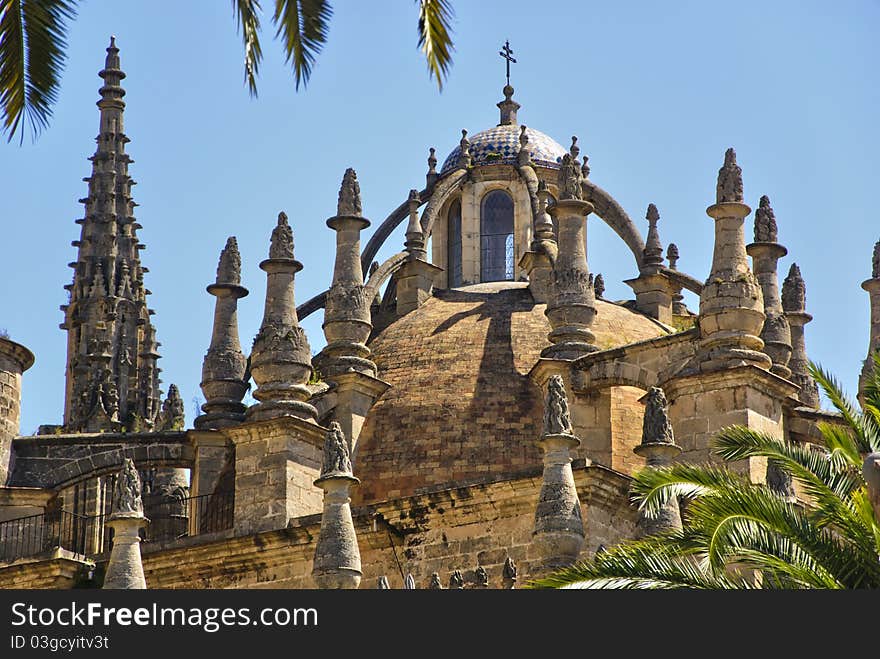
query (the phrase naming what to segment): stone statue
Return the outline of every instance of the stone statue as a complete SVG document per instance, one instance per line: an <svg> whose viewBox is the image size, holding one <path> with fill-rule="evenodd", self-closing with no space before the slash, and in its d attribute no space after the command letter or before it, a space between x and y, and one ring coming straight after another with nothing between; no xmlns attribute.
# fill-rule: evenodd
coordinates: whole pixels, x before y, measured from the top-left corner
<svg viewBox="0 0 880 659"><path fill-rule="evenodd" d="M269 259L293 259L294 249L293 233L291 228L288 223L288 216L282 211L278 216L277 226L273 229L270 240Z"/></svg>
<svg viewBox="0 0 880 659"><path fill-rule="evenodd" d="M668 404L664 392L658 387L651 387L648 391L643 424L642 444L661 443L674 444L673 430L668 417Z"/></svg>
<svg viewBox="0 0 880 659"><path fill-rule="evenodd" d="M174 430L183 430L185 423L185 407L176 385L170 384L167 397L162 405L158 429L167 431Z"/></svg>
<svg viewBox="0 0 880 659"><path fill-rule="evenodd" d="M219 284L227 284L240 285L241 259L238 248L237 240L234 236L230 236L227 240L226 246L222 251L220 257L217 270L216 282Z"/></svg>
<svg viewBox="0 0 880 659"><path fill-rule="evenodd" d="M517 578L517 567L512 558L508 556L505 561L502 574L504 581L511 584L507 587L511 589Z"/></svg>
<svg viewBox="0 0 880 659"><path fill-rule="evenodd" d="M770 199L765 195L760 198L758 209L755 211L754 230L754 238L755 242L777 242L778 236L778 230L773 209L770 205Z"/></svg>
<svg viewBox="0 0 880 659"><path fill-rule="evenodd" d="M339 423L333 420L326 436L324 446L323 467L321 473L322 477L329 475L344 474L350 475L352 471L348 444Z"/></svg>
<svg viewBox="0 0 880 659"><path fill-rule="evenodd" d="M583 194L581 186L582 175L576 159L569 154L564 154L558 176L559 200L571 199L576 200L582 200Z"/></svg>
<svg viewBox="0 0 880 659"><path fill-rule="evenodd" d="M563 380L560 375L552 375L548 382L548 392L545 399L544 420L544 434L573 434L566 395Z"/></svg>
<svg viewBox="0 0 880 659"><path fill-rule="evenodd" d="M121 472L117 476L113 491L111 513L115 515L143 515L143 505L141 495L141 479L131 458L125 458Z"/></svg>
<svg viewBox="0 0 880 659"><path fill-rule="evenodd" d="M356 173L353 168L347 168L345 172L338 196L337 216L353 216L362 217L361 195Z"/></svg>
<svg viewBox="0 0 880 659"><path fill-rule="evenodd" d="M669 267L672 271L677 269L677 263L680 257L679 250L675 243L669 243L667 250L667 259L669 263Z"/></svg>
<svg viewBox="0 0 880 659"><path fill-rule="evenodd" d="M404 589L408 590L412 590L416 589L416 586L414 578L412 574L408 573L404 580Z"/></svg>
<svg viewBox="0 0 880 659"><path fill-rule="evenodd" d="M378 582L377 589L390 589L389 582L386 575L382 575L378 577Z"/></svg>
<svg viewBox="0 0 880 659"><path fill-rule="evenodd" d="M430 584L428 589L443 589L438 572L433 572L431 576Z"/></svg>
<svg viewBox="0 0 880 659"><path fill-rule="evenodd" d="M464 585L464 582L462 574L459 570L455 569L452 573L450 577L449 584L449 589L463 589Z"/></svg>
<svg viewBox="0 0 880 659"><path fill-rule="evenodd" d="M880 240L875 245L873 250L872 271L872 278L876 279L880 279Z"/></svg>
<svg viewBox="0 0 880 659"><path fill-rule="evenodd" d="M805 299L806 293L805 284L797 264L793 263L786 278L783 283L781 296L782 298L782 305L785 312L802 312L805 308Z"/></svg>
<svg viewBox="0 0 880 659"><path fill-rule="evenodd" d="M734 148L729 148L725 154L725 160L722 167L719 171L716 192L716 203L737 202L742 203L744 198L743 189L742 171L736 162L736 154Z"/></svg>
<svg viewBox="0 0 880 659"><path fill-rule="evenodd" d="M487 572L483 566L478 566L475 571L475 575L477 580L478 585L483 588L487 588L489 579Z"/></svg>
<svg viewBox="0 0 880 659"><path fill-rule="evenodd" d="M602 298L605 291L605 287L603 275L600 273L595 276L594 282L594 293L596 298Z"/></svg>
<svg viewBox="0 0 880 659"><path fill-rule="evenodd" d="M429 168L428 174L436 174L436 164L437 166L436 150L434 147L430 147L429 150L428 164Z"/></svg>

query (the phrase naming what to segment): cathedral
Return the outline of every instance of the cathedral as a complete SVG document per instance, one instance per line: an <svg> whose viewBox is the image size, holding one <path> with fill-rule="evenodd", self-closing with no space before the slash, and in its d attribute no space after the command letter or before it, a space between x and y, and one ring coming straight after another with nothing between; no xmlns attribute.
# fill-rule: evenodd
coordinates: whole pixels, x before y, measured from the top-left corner
<svg viewBox="0 0 880 659"><path fill-rule="evenodd" d="M35 361L27 346L0 336L0 587L39 589L100 588L329 588L510 589L623 541L682 524L674 499L661 516L647 519L629 501L630 478L645 465L710 461L713 434L736 423L801 444L822 443L818 425L837 417L820 409L818 390L808 371L806 285L796 264L781 278L776 265L785 254L769 197L761 196L753 213L743 196L743 174L732 148L720 155L716 191L706 190L708 220L715 228L711 271L689 274L678 269L678 248L661 240L660 213L652 203L645 209L646 234L611 194L596 184L574 137L568 147L518 120L519 104L509 83L502 89L497 125L462 137L441 163L431 148L424 188L401 193L402 202L379 223L364 218L357 174L350 168L342 174L336 214L325 222L336 235L335 260L323 294L297 301L294 229L283 212L266 240L263 320L256 337L238 337L237 304L249 291L240 284L242 263L235 237L214 236L221 250L216 273L203 273L216 309L202 364L203 412L188 426L177 387L160 390L159 343L149 304L130 175L119 50L112 38L100 76L99 133L83 202L84 210L61 327L68 336L63 424L41 426L35 436L19 435L20 400L22 375ZM587 224L605 221L632 254L631 300L607 300L602 276L589 271ZM870 265L871 351L880 349L880 242L862 258ZM764 460L750 459L730 465L756 482L791 488ZM300 321L322 312L324 346L311 346ZM397 227L405 226L405 243L384 263L373 260ZM683 290L699 296L699 309L686 308Z"/></svg>

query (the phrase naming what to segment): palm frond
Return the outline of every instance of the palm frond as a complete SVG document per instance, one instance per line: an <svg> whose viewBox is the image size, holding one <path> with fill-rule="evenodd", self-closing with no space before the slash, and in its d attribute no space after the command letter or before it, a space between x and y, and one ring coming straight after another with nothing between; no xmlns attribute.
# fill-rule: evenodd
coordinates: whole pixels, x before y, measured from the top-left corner
<svg viewBox="0 0 880 659"><path fill-rule="evenodd" d="M259 72L259 66L262 59L261 45L259 40L260 22L259 13L261 9L259 0L233 0L233 9L236 20L236 28L241 31L245 52L244 66L245 70L245 80L248 85L250 95L255 98L258 94L256 82Z"/></svg>
<svg viewBox="0 0 880 659"><path fill-rule="evenodd" d="M860 413L855 406L846 396L836 378L817 364L810 362L808 367L813 377L825 393L831 403L843 417L847 426L854 432L858 452L870 452L877 443L877 439L880 429L873 419Z"/></svg>
<svg viewBox="0 0 880 659"><path fill-rule="evenodd" d="M48 125L60 86L60 78L65 62L67 24L76 14L74 0L0 0L0 110L3 116L3 131L7 133L7 142L21 129L21 142L24 137L24 119L29 124L34 138Z"/></svg>
<svg viewBox="0 0 880 659"><path fill-rule="evenodd" d="M419 0L418 39L418 45L426 58L430 76L436 78L440 91L447 76L452 59L451 55L453 44L451 37L451 21L453 13L448 0Z"/></svg>
<svg viewBox="0 0 880 659"><path fill-rule="evenodd" d="M296 90L302 84L304 88L308 83L317 54L319 54L327 40L329 25L333 10L327 0L276 0L273 21L277 27L276 36L283 35L283 44L287 63L292 61Z"/></svg>
<svg viewBox="0 0 880 659"><path fill-rule="evenodd" d="M677 463L669 466L643 469L635 477L630 489L632 499L649 518L653 518L660 514L664 507L672 497L695 499L721 487L741 487L746 485L745 479L722 466Z"/></svg>

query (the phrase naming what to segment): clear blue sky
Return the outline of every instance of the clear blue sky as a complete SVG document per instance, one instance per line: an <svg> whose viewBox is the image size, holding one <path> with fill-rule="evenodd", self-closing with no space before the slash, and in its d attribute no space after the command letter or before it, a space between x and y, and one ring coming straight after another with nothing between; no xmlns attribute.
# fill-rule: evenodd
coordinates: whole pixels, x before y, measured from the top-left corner
<svg viewBox="0 0 880 659"><path fill-rule="evenodd" d="M474 132L496 125L504 68L497 49L508 38L519 61L511 72L522 121L567 145L575 133L592 166L591 179L611 193L646 233L645 208L652 201L661 211L661 239L679 244L681 269L704 280L711 264L713 226L704 209L714 201L715 181L726 147L735 146L744 174L746 200L754 209L762 193L770 196L788 255L779 265L782 277L794 259L808 283L807 307L816 319L806 328L809 355L838 375L853 395L868 342L868 297L859 285L870 273L871 249L880 234L877 175L880 39L880 4L871 1L607 2L456 1L454 66L440 94L416 46L416 4L409 1L336 1L329 40L307 89L297 94L267 13L259 99L251 101L243 84L242 53L229 2L203 0L174 3L174 11L147 1L92 0L83 3L70 35L69 57L52 126L35 142L0 144L0 178L4 197L0 249L0 327L36 353L36 365L25 374L21 433L30 434L41 424L62 421L66 336L59 328L75 251L81 207L98 125L97 92L109 34L116 34L126 78L126 125L144 250L141 254L162 353L163 389L176 382L187 404L187 423L191 426L203 357L210 337L214 299L206 293L227 235L237 235L243 258L243 283L252 293L239 304L243 348L248 351L261 319L266 277L257 264L267 256L269 234L281 209L290 217L304 271L296 278L299 303L328 286L332 270L334 235L324 220L334 214L338 185L346 166L357 169L370 233L413 188L423 188L428 146L436 146L440 163L459 140L461 127ZM633 297L621 280L636 276L628 249L600 220L590 220L590 270L605 273L609 299ZM304 323L315 351L323 346L320 311ZM400 228L379 256L398 252L404 240Z"/></svg>

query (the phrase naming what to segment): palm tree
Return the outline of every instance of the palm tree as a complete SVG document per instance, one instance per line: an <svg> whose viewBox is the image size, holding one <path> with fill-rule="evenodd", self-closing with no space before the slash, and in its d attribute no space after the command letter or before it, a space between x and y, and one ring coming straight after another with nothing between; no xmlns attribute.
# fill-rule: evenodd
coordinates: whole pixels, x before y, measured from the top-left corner
<svg viewBox="0 0 880 659"><path fill-rule="evenodd" d="M632 486L632 498L647 516L656 515L673 496L687 501L684 528L617 545L587 561L556 572L530 585L539 588L621 588L654 589L689 588L719 589L778 588L880 588L880 352L873 357L873 372L864 384L862 412L846 399L836 379L812 363L810 371L842 418L840 423L821 423L819 427L825 442L825 448L798 445L740 426L729 427L716 436L714 451L727 461L762 456L781 471L790 474L800 493L800 500L763 484L754 484L723 466L677 464L661 468L646 468L637 475Z"/></svg>
<svg viewBox="0 0 880 659"><path fill-rule="evenodd" d="M0 113L8 141L20 130L23 141L25 123L29 124L34 138L47 126L57 99L67 48L66 37L68 23L75 18L78 0L0 0ZM274 0L274 10L271 17L276 37L280 37L287 61L291 63L296 89L307 86L316 57L327 40L333 9L327 0ZM450 0L418 0L418 45L426 59L429 73L441 90L452 60L451 18L452 14ZM252 97L258 95L256 82L262 57L260 38L262 8L259 0L232 0L234 16L243 40L245 79Z"/></svg>

